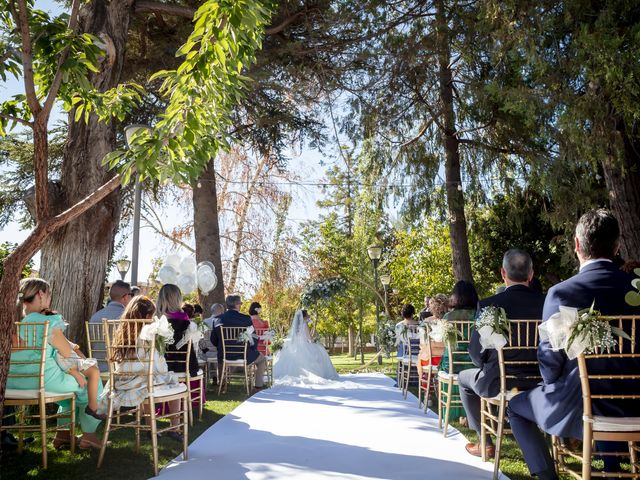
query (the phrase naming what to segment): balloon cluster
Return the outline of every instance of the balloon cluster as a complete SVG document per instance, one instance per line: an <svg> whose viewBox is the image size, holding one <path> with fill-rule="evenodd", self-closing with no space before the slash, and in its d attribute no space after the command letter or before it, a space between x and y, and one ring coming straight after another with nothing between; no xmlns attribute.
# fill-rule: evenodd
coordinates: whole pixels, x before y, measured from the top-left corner
<svg viewBox="0 0 640 480"><path fill-rule="evenodd" d="M217 279L214 265L210 262L206 261L198 263L192 256L188 256L181 259L179 255L175 254L169 254L165 259L162 266L158 272L158 277L162 284L174 284L178 286L184 296L199 288L205 296L217 286Z"/></svg>

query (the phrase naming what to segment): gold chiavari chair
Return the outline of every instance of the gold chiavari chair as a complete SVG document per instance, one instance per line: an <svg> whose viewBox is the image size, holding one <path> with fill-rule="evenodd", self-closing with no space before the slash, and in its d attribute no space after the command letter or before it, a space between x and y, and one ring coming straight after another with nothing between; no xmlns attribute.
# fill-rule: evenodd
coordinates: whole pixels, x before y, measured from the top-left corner
<svg viewBox="0 0 640 480"><path fill-rule="evenodd" d="M418 406L422 407L422 392L424 392L424 412L426 413L428 409L429 397L432 391L436 396L437 390L437 380L438 366L433 364L432 341L431 337L429 335L429 327L425 326L424 335L420 334L420 341L421 345L426 345L428 364L421 366L418 358L419 383L418 388Z"/></svg>
<svg viewBox="0 0 640 480"><path fill-rule="evenodd" d="M95 323L85 322L85 329L87 342L88 354L88 358L95 358L98 362L98 366L100 370L102 380L105 381L109 379L109 371L106 350L106 342L104 336L104 331L103 322Z"/></svg>
<svg viewBox="0 0 640 480"><path fill-rule="evenodd" d="M403 329L401 336L402 350L403 355L397 359L401 370L401 383L399 383L403 393L403 397L406 398L407 396L412 374L415 369L417 376L418 354L419 342L415 341L419 339L418 325L406 325L406 329Z"/></svg>
<svg viewBox="0 0 640 480"><path fill-rule="evenodd" d="M266 374L267 378L266 379L268 384L273 384L272 368L273 370L273 357L270 349L271 345L271 341L270 338L264 338L266 332L271 330L268 328L256 328L255 331L256 334L259 338L260 343L258 347L259 352L264 356L267 362Z"/></svg>
<svg viewBox="0 0 640 480"><path fill-rule="evenodd" d="M22 452L24 432L39 432L42 446L42 464L44 469L48 467L47 448L47 432L59 427L47 427L47 420L63 418L69 418L70 440L70 449L73 454L75 450L75 420L76 401L74 393L58 393L45 391L44 375L48 344L49 322L34 323L27 323L15 322L15 329L12 333L12 348L7 381L17 380L22 384L34 386L32 389L9 389L5 391L4 407L14 407L14 411L2 417L14 416L16 424L8 426L0 425L0 430L13 430L18 431L18 451ZM70 400L70 411L52 414L47 414L46 404L56 403L65 400ZM37 413L31 413L30 407L37 407Z"/></svg>
<svg viewBox="0 0 640 480"><path fill-rule="evenodd" d="M147 319L124 319L120 320L104 320L104 327L108 358L113 358L116 347L130 349L134 352L131 359L120 362L109 362L109 384L107 418L97 467L100 468L104 460L109 434L113 431L124 428L131 428L135 430L136 452L140 449L140 431L150 432L154 469L154 474L158 476L158 435L167 431L182 431L183 439L183 460L188 460L188 406L190 402L186 385L180 383L173 387L156 387L154 380L154 365L156 352L155 339L144 342L138 339L138 335L130 332L139 332L144 325L152 321ZM114 390L118 384L130 382L136 377L141 378L146 388L146 395L142 394L141 403L132 408L121 409L114 405ZM156 413L156 405L162 404L179 399L180 408L176 412ZM157 421L161 419L171 420L175 418L179 419L177 424L159 428ZM116 333L122 327L127 332L118 344L114 344Z"/></svg>
<svg viewBox="0 0 640 480"><path fill-rule="evenodd" d="M245 327L228 327L220 326L222 340L223 358L221 369L221 377L219 381L218 396L224 387L225 391L230 378L232 377L244 379L247 392L250 396L253 381L255 366L247 362L248 343L237 340L241 334L248 329ZM242 374L233 373L233 369L242 369Z"/></svg>
<svg viewBox="0 0 640 480"><path fill-rule="evenodd" d="M458 371L474 367L474 366L468 355L468 347L475 320L448 320L453 324L459 335L458 340L455 345L451 344L447 345L448 365L449 368L447 372L440 370L438 372L438 404L439 428L443 428L443 435L447 437L451 407L463 407L462 402L458 393L452 393L453 386L458 386Z"/></svg>
<svg viewBox="0 0 640 480"><path fill-rule="evenodd" d="M538 345L538 326L542 320L510 320L511 333L506 345L501 349L497 349L500 377L500 391L497 396L490 398L481 397L480 401L481 409L481 436L480 441L483 461L487 461L486 454L486 434L492 434L496 437L495 450L494 479L498 478L499 472L501 448L504 435L512 432L505 425L506 410L509 400L520 392L510 389L509 385L516 380L521 384L530 382L532 386L541 380L536 353Z"/></svg>
<svg viewBox="0 0 640 480"><path fill-rule="evenodd" d="M188 389L190 400L188 408L190 426L193 426L193 401L197 400L199 404L199 419L201 419L203 414L204 394L205 390L204 373L202 369L198 369L197 373L194 377L190 373L190 363L191 353L193 346L192 342L188 342L187 350L183 352L179 351L171 351L171 362L177 364L184 364L184 372L174 372L180 382L185 383ZM197 386L192 386L192 382L197 382Z"/></svg>
<svg viewBox="0 0 640 480"><path fill-rule="evenodd" d="M594 415L593 403L600 400L615 401L621 405L631 405L635 402L640 402L640 370L636 369L640 361L640 353L638 346L640 331L640 316L622 316L620 317L604 317L603 320L623 330L630 336L631 341L620 336L616 338L617 348L609 353L602 351L591 354L580 354L577 359L581 384L583 403L583 441L581 454L575 453L555 436L552 440L554 456L560 472L582 480L589 480L593 477L604 478L627 478L640 479L640 463L638 458L640 437L640 417L613 417ZM631 465L631 472L616 472L592 471L592 458L603 454L620 458L629 457ZM629 449L621 452L602 452L594 451L594 443L599 441L608 442L625 442ZM597 382L606 382L612 388L610 393L603 394L598 392ZM566 461L569 457L581 462L581 471L573 470ZM615 362L615 368L607 368L603 373L603 364L606 360Z"/></svg>

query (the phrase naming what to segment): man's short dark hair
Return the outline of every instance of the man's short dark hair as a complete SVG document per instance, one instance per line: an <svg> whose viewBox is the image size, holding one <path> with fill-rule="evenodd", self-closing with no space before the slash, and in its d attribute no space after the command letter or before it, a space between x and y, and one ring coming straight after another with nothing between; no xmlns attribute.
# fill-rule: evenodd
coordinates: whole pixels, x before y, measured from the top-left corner
<svg viewBox="0 0 640 480"><path fill-rule="evenodd" d="M131 289L130 284L121 280L117 280L117 281L113 283L110 289L109 294L111 300L118 301L126 295L131 295Z"/></svg>
<svg viewBox="0 0 640 480"><path fill-rule="evenodd" d="M225 300L226 305L227 309L234 309L238 307L242 302L241 297L238 295L228 295Z"/></svg>
<svg viewBox="0 0 640 480"><path fill-rule="evenodd" d="M415 314L415 307L411 304L404 304L402 308L402 317L405 318L412 318Z"/></svg>
<svg viewBox="0 0 640 480"><path fill-rule="evenodd" d="M511 249L504 253L502 267L505 271L508 278L515 282L527 282L533 270L533 265L531 257L526 251L519 249Z"/></svg>
<svg viewBox="0 0 640 480"><path fill-rule="evenodd" d="M604 209L590 210L581 216L576 226L576 235L580 245L579 249L581 254L588 259L604 258L613 259L618 247L618 242L620 235L620 228L617 220L609 210Z"/></svg>

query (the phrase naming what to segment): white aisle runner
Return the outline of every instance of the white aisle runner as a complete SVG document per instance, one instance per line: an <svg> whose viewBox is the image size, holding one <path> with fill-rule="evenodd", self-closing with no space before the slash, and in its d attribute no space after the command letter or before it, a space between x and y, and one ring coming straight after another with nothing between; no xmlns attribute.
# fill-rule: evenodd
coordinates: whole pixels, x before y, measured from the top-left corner
<svg viewBox="0 0 640 480"><path fill-rule="evenodd" d="M452 428L446 440L437 426L437 416L430 412L427 416L417 406L417 399L411 395L404 401L399 389L393 386L393 380L381 374L341 375L341 380L330 386L299 387L281 386L262 391L250 398L206 431L189 446L189 461L183 461L178 457L160 472L160 479L192 480L209 479L231 480L244 478L260 480L283 479L451 479L491 479L493 464L468 455L464 448L466 439Z"/></svg>

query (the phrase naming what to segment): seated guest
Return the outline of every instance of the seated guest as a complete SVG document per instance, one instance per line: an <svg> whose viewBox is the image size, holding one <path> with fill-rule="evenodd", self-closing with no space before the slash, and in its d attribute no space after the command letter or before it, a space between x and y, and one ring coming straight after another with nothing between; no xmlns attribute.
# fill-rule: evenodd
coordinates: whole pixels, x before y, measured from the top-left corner
<svg viewBox="0 0 640 480"><path fill-rule="evenodd" d="M401 357L405 355L405 349L407 349L407 355L408 353L408 347L406 344L405 340L409 340L412 355L418 355L420 346L419 339L417 336L409 337L405 334L407 326L413 326L417 328L418 320L414 318L415 312L415 307L410 304L404 304L401 312L403 320L395 324L395 332L396 336L399 340L397 343L397 357ZM397 378L399 378L401 364L398 362L397 369Z"/></svg>
<svg viewBox="0 0 640 480"><path fill-rule="evenodd" d="M249 308L249 314L251 318L253 326L259 336L265 332L269 327L269 322L261 318L260 313L262 309L260 303L256 302L252 302ZM266 355L266 348L263 340L258 340L258 350L261 354Z"/></svg>
<svg viewBox="0 0 640 480"><path fill-rule="evenodd" d="M474 286L471 282L461 280L455 284L450 298L450 306L451 310L444 315L443 319L448 321L463 320L474 320L478 303L478 295ZM448 373L450 368L449 363L448 352L449 346L445 344L445 350L439 365L439 370ZM448 417L453 419L465 416L464 408L460 407L452 407ZM454 358L454 362L471 362L469 355L465 353L457 353ZM469 340L468 335L471 332L465 331L458 332L462 335L459 340L465 341ZM459 386L453 385L451 394L454 396L459 395ZM462 351L469 347L467 343L457 345L456 350ZM454 365L453 373L459 374L463 365Z"/></svg>
<svg viewBox="0 0 640 480"><path fill-rule="evenodd" d="M195 316L195 309L193 305L189 303L183 303L182 307L182 311L187 314L187 315L189 319L193 319Z"/></svg>
<svg viewBox="0 0 640 480"><path fill-rule="evenodd" d="M221 327L247 327L252 326L251 316L240 313L239 309L242 303L240 296L236 295L230 295L226 297L227 311L219 317L215 323L211 335L211 342L217 349L219 368L223 363L223 352ZM247 347L247 363L252 363L256 365L256 371L255 386L256 390L261 390L264 386L264 377L266 369L266 357L261 354L257 348L257 341ZM231 356L227 356L229 360L238 359Z"/></svg>
<svg viewBox="0 0 640 480"><path fill-rule="evenodd" d="M512 248L504 254L501 271L505 286L505 291L480 301L480 308L494 306L503 308L508 319L541 319L545 296L529 286L534 275L532 260L527 252ZM467 415L469 427L480 435L480 397L495 397L500 391L498 356L496 349L482 350L479 333L474 329L469 346L469 353L476 368L463 370L459 375L460 395ZM532 349L529 355L525 352L505 350L504 355L506 361L536 361L536 352ZM509 371L509 375L520 374L524 376L538 374L537 366L525 365L518 369ZM525 380L521 383L510 383L508 387L524 390L535 387L535 382ZM481 456L480 444L467 443L466 450L472 455ZM495 453L490 435L487 435L487 456L492 459Z"/></svg>
<svg viewBox="0 0 640 480"><path fill-rule="evenodd" d="M198 316L202 318L203 316L203 309L201 305L196 303L196 304L193 305L194 311L194 317L198 317Z"/></svg>
<svg viewBox="0 0 640 480"><path fill-rule="evenodd" d="M423 310L420 311L419 318L421 320L425 320L430 317L432 316L432 314L429 308L430 297L425 295L424 300L424 306Z"/></svg>
<svg viewBox="0 0 640 480"><path fill-rule="evenodd" d="M509 402L508 413L512 431L523 452L525 460L532 475L544 480L558 478L543 432L566 438L583 438L583 406L577 359L569 360L564 350L554 351L548 341L543 341L538 348L538 359L543 381L540 386L516 396ZM579 273L549 289L543 311L543 322L560 310L560 306L587 308L595 301L595 309L606 315L640 315L640 308L629 306L625 301L625 295L630 289L631 276L617 268L612 261L619 248L619 226L615 217L607 210L601 209L587 212L577 222L575 237L575 249L580 265ZM594 414L613 416L640 416L640 402L633 402L617 400L596 400L593 405ZM625 359L610 359L590 364L595 374L611 371L640 371L640 362ZM611 384L604 379L592 384L595 393L602 394L613 393ZM616 386L615 394L637 393L638 383L630 380L628 388L620 390L620 385ZM604 443L595 447L600 451L617 451L616 445ZM611 471L616 468L612 458L605 456L605 470Z"/></svg>
<svg viewBox="0 0 640 480"><path fill-rule="evenodd" d="M132 298L132 290L129 283L119 280L118 280L112 284L109 292L110 300L106 306L94 313L90 319L90 323L102 323L103 319L114 320L119 319L124 311L125 307Z"/></svg>
<svg viewBox="0 0 640 480"><path fill-rule="evenodd" d="M66 373L56 362L56 351L65 356L70 355L70 343L63 333L66 327L61 315L49 312L51 300L51 288L47 282L38 278L26 278L21 281L17 303L19 321L23 324L49 322L46 357L44 372L45 391L55 393L74 393L76 397L76 418L79 422L83 433L79 445L80 449L101 448L101 444L95 433L101 421L86 411L89 402L87 384L80 386L76 378ZM23 364L15 363L11 365L10 374L32 375L29 378L12 377L7 380L7 389L31 390L38 387L37 377L39 366L35 364ZM11 360L15 362L28 362L39 361L39 353L32 350L12 352ZM53 442L55 449L61 448L70 444L70 431L58 429ZM58 402L58 415L67 415L71 405L70 399ZM61 416L58 420L58 426L68 425L68 419ZM97 397L102 393L102 382L97 382Z"/></svg>
<svg viewBox="0 0 640 480"><path fill-rule="evenodd" d="M147 375L149 356L149 351L138 337L143 325L141 322L129 324L122 323L114 333L113 345L114 349L113 355L110 359L115 365L115 371L130 373L139 373L135 376L118 377L112 391L107 383L100 404L100 412L106 412L108 405L108 399L107 394L111 394L113 410L123 407L138 407L148 396L148 379ZM154 349L153 366L153 372L154 390L176 386L179 380L169 371L165 358ZM156 311L155 305L147 296L136 296L129 302L123 314L121 319L151 319ZM176 412L180 409L180 399L169 402L169 411ZM175 431L171 431L166 435L178 441L182 441L182 435ZM180 422L178 417L172 417L171 421L174 425ZM137 348L129 346L136 343Z"/></svg>
<svg viewBox="0 0 640 480"><path fill-rule="evenodd" d="M422 381L426 382L427 378L423 376L423 367L432 364L435 366L439 365L444 349L444 342L437 342L432 339L430 340L431 354L429 358L429 346L421 340L418 356L418 373L419 377ZM449 295L439 293L430 298L425 296L425 303L429 298L429 304L421 313L421 317L425 311L430 315L423 320L428 323L432 323L443 318L449 309ZM424 382L423 387L427 388Z"/></svg>

